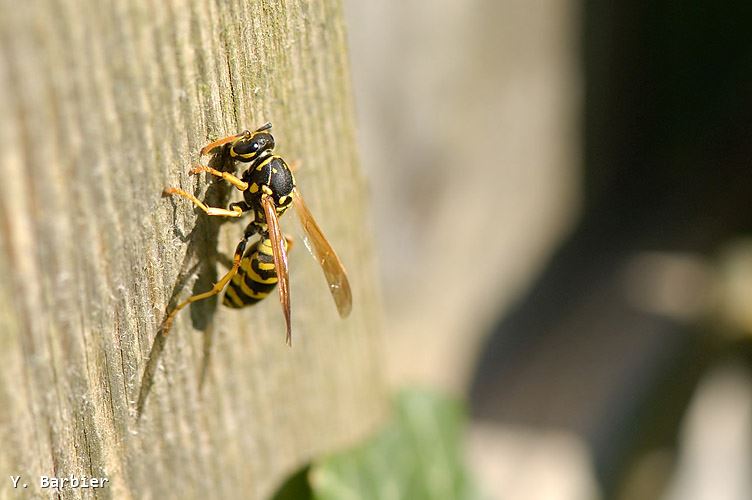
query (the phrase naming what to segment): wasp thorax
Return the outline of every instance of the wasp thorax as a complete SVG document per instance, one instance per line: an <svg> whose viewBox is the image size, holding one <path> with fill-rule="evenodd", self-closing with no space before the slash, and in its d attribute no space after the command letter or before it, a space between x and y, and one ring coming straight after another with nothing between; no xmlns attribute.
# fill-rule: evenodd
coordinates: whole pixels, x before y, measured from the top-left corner
<svg viewBox="0 0 752 500"><path fill-rule="evenodd" d="M242 180L248 184L248 189L243 192L246 203L259 213L263 213L261 199L264 194L271 196L279 214L283 213L292 201L295 184L294 176L284 160L278 156L267 155L254 162L249 169L244 172Z"/></svg>
<svg viewBox="0 0 752 500"><path fill-rule="evenodd" d="M275 145L273 136L267 132L255 132L248 137L243 137L234 143L231 148L231 156L236 158L241 161L249 161L258 157L265 151L271 151Z"/></svg>

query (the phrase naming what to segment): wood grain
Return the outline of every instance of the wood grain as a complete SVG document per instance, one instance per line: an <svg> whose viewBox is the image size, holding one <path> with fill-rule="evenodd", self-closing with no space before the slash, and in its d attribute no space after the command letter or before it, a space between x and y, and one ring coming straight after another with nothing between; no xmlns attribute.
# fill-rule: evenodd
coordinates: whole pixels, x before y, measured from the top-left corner
<svg viewBox="0 0 752 500"><path fill-rule="evenodd" d="M338 1L132 1L28 2L21 8L0 0L0 331L0 473L23 476L31 495L49 496L38 487L39 475L108 476L108 487L97 490L62 490L62 498L267 498L284 475L310 457L342 447L366 435L380 420L386 407L380 365L380 310L369 234L365 221L365 187L355 148L351 92L341 5ZM315 215L349 270L354 296L353 315L340 321L318 267L300 243L290 254L294 348L284 345L284 324L278 301L269 299L252 308L232 312L211 299L182 311L162 348L151 351L168 303L207 289L225 270L221 263L241 237L244 224L211 220L184 200L161 197L163 186L178 186L218 207L239 196L221 181L187 174L201 146L218 137L269 121L273 122L278 152L302 165L298 180ZM135 414L142 378L150 359L154 369L140 419ZM0 496L13 496L12 482L0 480ZM293 216L281 218L282 230L295 234Z"/></svg>

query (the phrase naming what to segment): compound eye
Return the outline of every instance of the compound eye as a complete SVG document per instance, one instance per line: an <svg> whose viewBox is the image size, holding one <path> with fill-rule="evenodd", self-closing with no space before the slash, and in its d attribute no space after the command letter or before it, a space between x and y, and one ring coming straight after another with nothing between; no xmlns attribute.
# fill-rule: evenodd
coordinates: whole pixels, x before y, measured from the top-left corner
<svg viewBox="0 0 752 500"><path fill-rule="evenodd" d="M256 140L252 140L248 141L240 141L233 146L233 152L235 155L242 156L253 155L258 151L259 147Z"/></svg>

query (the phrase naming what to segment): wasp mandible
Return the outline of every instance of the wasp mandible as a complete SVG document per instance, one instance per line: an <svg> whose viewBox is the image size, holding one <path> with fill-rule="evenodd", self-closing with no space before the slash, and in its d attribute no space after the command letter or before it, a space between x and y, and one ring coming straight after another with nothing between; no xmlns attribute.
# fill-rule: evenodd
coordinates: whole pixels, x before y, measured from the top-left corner
<svg viewBox="0 0 752 500"><path fill-rule="evenodd" d="M243 193L243 201L230 204L228 209L207 206L196 197L178 188L165 188L164 194L178 195L188 199L210 216L239 217L251 211L255 218L248 224L234 253L232 267L209 291L192 296L177 305L164 319L163 336L168 334L177 313L188 304L214 296L226 288L223 304L234 309L254 304L263 299L277 286L286 324L286 344L291 345L291 321L289 280L287 254L293 241L281 232L279 218L293 205L309 242L307 246L321 266L340 316L347 317L351 311L352 299L351 290L344 267L313 217L296 186L293 172L281 157L273 153L275 142L270 130L272 125L268 122L252 132L247 130L212 142L200 150L200 158L228 144L231 160L250 164L240 178L199 163L190 173L195 174L204 172L224 179ZM260 236L251 246L247 245L256 234Z"/></svg>

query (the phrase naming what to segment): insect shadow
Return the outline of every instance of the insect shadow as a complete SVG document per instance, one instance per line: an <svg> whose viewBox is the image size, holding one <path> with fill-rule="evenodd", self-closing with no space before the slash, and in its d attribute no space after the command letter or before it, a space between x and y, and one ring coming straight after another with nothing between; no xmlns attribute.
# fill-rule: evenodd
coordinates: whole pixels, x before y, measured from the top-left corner
<svg viewBox="0 0 752 500"><path fill-rule="evenodd" d="M198 207L194 208L199 214L195 225L188 234L181 233L173 223L180 239L188 244L179 275L164 312L162 321L153 341L149 356L142 376L136 408L136 416L140 419L147 399L152 387L155 373L167 339L164 327L168 312L174 308L188 280L198 272L191 294L194 295L209 290L218 279L217 262L221 262L226 268L231 266L230 259L218 251L219 232L221 225L229 221L219 217L207 217ZM193 328L204 332L203 357L199 375L199 390L203 387L209 364L213 335L212 320L217 308L219 295L193 303L190 308ZM203 198L204 202L210 206L227 206L232 190L232 186L218 178L216 182L211 182ZM209 165L219 171L234 172L234 164L229 155L229 147L224 147L212 157ZM172 197L174 219L178 200Z"/></svg>

